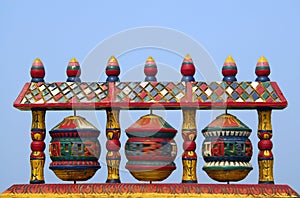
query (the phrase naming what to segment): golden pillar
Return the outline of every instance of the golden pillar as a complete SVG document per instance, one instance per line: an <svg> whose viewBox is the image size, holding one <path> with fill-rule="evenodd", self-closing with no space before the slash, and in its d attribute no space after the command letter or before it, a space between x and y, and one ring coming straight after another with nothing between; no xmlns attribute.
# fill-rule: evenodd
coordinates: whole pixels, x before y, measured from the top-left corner
<svg viewBox="0 0 300 198"><path fill-rule="evenodd" d="M258 136L260 140L258 143L259 152L258 156L259 172L259 182L257 183L264 184L274 184L273 169L273 159L274 161L273 155L271 150L273 145L271 140L272 136L271 114L272 110L270 109L258 109L258 116L259 120L258 127Z"/></svg>
<svg viewBox="0 0 300 198"><path fill-rule="evenodd" d="M44 171L45 155L44 151L45 147L44 138L45 140L45 116L46 110L34 109L32 111L32 117L31 138L32 138L31 149L32 151L30 157L31 172L30 183L33 184L38 184L45 183L44 180Z"/></svg>
<svg viewBox="0 0 300 198"><path fill-rule="evenodd" d="M119 140L120 136L119 112L119 110L115 110L110 109L106 110L107 117L106 132L107 140L106 144L107 152L106 159L108 172L108 176L106 182L107 183L120 183L119 170L120 163L121 157L119 152L120 148L121 145Z"/></svg>
<svg viewBox="0 0 300 198"><path fill-rule="evenodd" d="M182 156L183 172L182 183L197 183L196 167L197 165L197 156L195 151L196 147L195 138L196 140L197 132L195 119L196 115L196 110L194 109L182 109L183 115L182 136L184 141L183 145L184 151Z"/></svg>

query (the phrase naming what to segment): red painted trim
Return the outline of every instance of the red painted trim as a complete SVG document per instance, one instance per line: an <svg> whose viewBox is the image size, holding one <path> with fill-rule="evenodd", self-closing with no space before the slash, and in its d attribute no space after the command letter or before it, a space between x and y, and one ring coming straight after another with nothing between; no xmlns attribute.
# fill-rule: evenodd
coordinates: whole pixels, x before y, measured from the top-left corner
<svg viewBox="0 0 300 198"><path fill-rule="evenodd" d="M275 109L284 109L287 105L287 101L278 103L272 102L267 103L265 102L229 102L225 103L219 102L211 103L213 102L188 102L182 103L178 102L166 103L159 103L160 105L154 102L113 102L113 103L106 101L91 103L80 103L76 102L66 103L59 103L37 104L23 104L15 103L13 106L21 110L30 110L33 108L43 108L47 110L70 110L74 109L91 110L102 110L113 107L113 108L128 109L150 109L148 108L157 109L180 109L185 108L208 109L226 109L224 108L231 109L256 109L262 107L267 107Z"/></svg>
<svg viewBox="0 0 300 198"><path fill-rule="evenodd" d="M287 106L287 102L276 82L270 82L277 94L281 100L281 102L237 102L233 101L223 102L209 102L193 101L192 84L193 82L186 82L186 95L182 98L180 102L137 102L126 100L127 101L117 102L116 100L116 96L118 93L119 89L117 89L114 82L108 82L108 96L100 102L83 102L81 104L78 100L74 101L74 100L67 103L55 103L33 104L21 104L22 99L24 98L27 91L31 83L26 83L17 99L13 106L21 110L30 110L33 108L43 108L47 110L64 110L81 109L98 110L110 108L131 109L147 109L151 108L156 109L180 109L185 108L208 109L226 109L224 108L233 109L255 109L263 107L267 107L275 109L283 109Z"/></svg>
<svg viewBox="0 0 300 198"><path fill-rule="evenodd" d="M13 106L17 108L17 106L20 106L21 101L22 101L25 96L25 95L31 84L32 83L29 82L25 83L25 84L22 90L17 98L14 103Z"/></svg>
<svg viewBox="0 0 300 198"><path fill-rule="evenodd" d="M275 91L278 95L280 98L283 104L284 103L285 103L285 107L287 107L288 103L281 90L276 82L270 82L273 87Z"/></svg>
<svg viewBox="0 0 300 198"><path fill-rule="evenodd" d="M178 184L152 184L130 183L120 183L116 184L110 183L106 183L102 184L33 184L15 184L5 191L3 193L4 196L9 194L16 197L19 194L30 197L30 194L38 194L41 196L44 194L57 194L61 195L68 194L81 194L82 197L87 194L103 194L107 196L111 194L117 194L120 196L128 195L136 193L154 193L158 195L168 194L172 194L175 196L179 194L184 194L188 196L188 193L196 193L200 195L202 194L223 195L223 198L226 194L235 195L247 195L252 196L267 197L279 195L279 196L299 197L296 191L287 185L253 184L191 184L193 183L187 184L182 183Z"/></svg>
<svg viewBox="0 0 300 198"><path fill-rule="evenodd" d="M131 170L131 171L136 170L174 170L177 168L174 166L168 166L160 165L154 166L156 165L151 166L147 165L149 166L145 165L126 165L125 168Z"/></svg>

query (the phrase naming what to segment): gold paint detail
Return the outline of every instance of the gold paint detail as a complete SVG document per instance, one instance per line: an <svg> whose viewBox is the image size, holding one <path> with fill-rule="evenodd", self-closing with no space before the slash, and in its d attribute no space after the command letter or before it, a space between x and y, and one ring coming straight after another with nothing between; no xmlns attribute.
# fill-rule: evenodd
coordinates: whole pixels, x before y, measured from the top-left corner
<svg viewBox="0 0 300 198"><path fill-rule="evenodd" d="M44 166L45 160L30 160L31 170L31 176L30 181L44 181Z"/></svg>
<svg viewBox="0 0 300 198"><path fill-rule="evenodd" d="M182 110L183 114L182 134L182 135L185 142L188 141L195 141L197 134L196 121L195 123L196 113L196 109L184 109ZM182 159L183 168L183 172L182 181L197 181L196 169L197 163L197 159L194 151L187 151L187 155L190 156L194 156L194 159L186 159L185 155L186 151L184 151Z"/></svg>
<svg viewBox="0 0 300 198"><path fill-rule="evenodd" d="M258 161L259 167L259 182L272 182L274 181L273 172L273 165L274 161L272 160L260 160Z"/></svg>
<svg viewBox="0 0 300 198"><path fill-rule="evenodd" d="M74 181L74 178L76 178L76 181L85 181L93 177L96 172L99 169L83 169L77 170L79 169L74 170L70 169L71 170L62 169L64 170L53 170L53 171L57 177L64 181Z"/></svg>
<svg viewBox="0 0 300 198"><path fill-rule="evenodd" d="M107 117L106 132L107 140L119 140L120 136L120 132L119 115L120 111L113 109L115 110L108 109L110 110L106 110ZM120 162L120 155L119 151L109 151L108 149L106 158L107 164L107 169L108 173L107 180L118 180L120 179L119 172ZM118 158L119 158L119 159L115 159Z"/></svg>
<svg viewBox="0 0 300 198"><path fill-rule="evenodd" d="M197 131L196 126L195 118L196 116L196 110L194 109L184 109L183 112L183 119L182 130L184 131L188 130L189 131Z"/></svg>
<svg viewBox="0 0 300 198"><path fill-rule="evenodd" d="M274 182L273 171L273 163L274 163L273 159L265 160L258 159L259 171L259 183L262 182ZM258 110L258 115L259 121L258 126L258 130L267 130L272 131L271 118L271 116L272 110ZM260 137L261 135L259 132L258 135L260 138L260 140L270 140L272 136L272 134L268 133L264 134L263 137ZM263 150L263 155L267 157L271 156L271 151L269 150Z"/></svg>
<svg viewBox="0 0 300 198"><path fill-rule="evenodd" d="M106 111L107 117L107 122L106 127L107 129L112 128L120 128L119 119L119 110L108 110Z"/></svg>
<svg viewBox="0 0 300 198"><path fill-rule="evenodd" d="M31 174L30 181L33 182L44 182L44 169L45 159L44 150L32 150L32 152L30 158L34 158L30 160L31 170ZM45 115L46 111L42 110L32 110L32 124L31 137L33 142L38 141L44 141L45 135ZM35 131L37 130L42 130L40 131Z"/></svg>
<svg viewBox="0 0 300 198"><path fill-rule="evenodd" d="M272 130L271 119L271 110L258 110L259 123L258 124L258 130Z"/></svg>
<svg viewBox="0 0 300 198"><path fill-rule="evenodd" d="M235 181L239 181L244 179L248 174L251 170L252 169L243 169L241 170L237 169L235 170L205 170L205 171L209 176L211 178L215 180L220 182Z"/></svg>
<svg viewBox="0 0 300 198"><path fill-rule="evenodd" d="M107 180L116 180L120 179L119 174L119 172L120 160L107 160L107 165L108 173Z"/></svg>
<svg viewBox="0 0 300 198"><path fill-rule="evenodd" d="M166 179L172 172L174 170L163 170L153 169L155 170L151 170L135 171L130 171L130 172L137 180L142 181L162 181Z"/></svg>
<svg viewBox="0 0 300 198"><path fill-rule="evenodd" d="M192 160L188 159L184 160L183 158L182 162L183 166L183 174L182 181L197 181L196 170L197 160Z"/></svg>
<svg viewBox="0 0 300 198"><path fill-rule="evenodd" d="M32 113L32 129L38 129L45 130L45 111L39 110L33 110Z"/></svg>

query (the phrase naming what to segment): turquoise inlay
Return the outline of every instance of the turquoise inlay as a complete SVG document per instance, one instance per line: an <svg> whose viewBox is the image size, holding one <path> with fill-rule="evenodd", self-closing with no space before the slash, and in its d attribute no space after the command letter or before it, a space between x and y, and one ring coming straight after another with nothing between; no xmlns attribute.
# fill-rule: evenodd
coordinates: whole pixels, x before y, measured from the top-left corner
<svg viewBox="0 0 300 198"><path fill-rule="evenodd" d="M151 98L147 95L143 100L147 102L151 100Z"/></svg>
<svg viewBox="0 0 300 198"><path fill-rule="evenodd" d="M266 90L262 95L262 98L265 100L270 96L268 92L267 94Z"/></svg>
<svg viewBox="0 0 300 198"><path fill-rule="evenodd" d="M158 89L160 91L165 88L160 84L159 83L156 87L156 89Z"/></svg>
<svg viewBox="0 0 300 198"><path fill-rule="evenodd" d="M212 100L212 101L216 101L218 99L218 95L215 93L214 93L210 96Z"/></svg>
<svg viewBox="0 0 300 198"><path fill-rule="evenodd" d="M247 82L243 82L240 84L241 88L246 89L249 85L249 83Z"/></svg>
<svg viewBox="0 0 300 198"><path fill-rule="evenodd" d="M241 95L241 97L245 100L249 97L248 94L247 95L244 91Z"/></svg>
<svg viewBox="0 0 300 198"><path fill-rule="evenodd" d="M180 92L179 91L177 88L173 88L172 91L173 94L176 95Z"/></svg>

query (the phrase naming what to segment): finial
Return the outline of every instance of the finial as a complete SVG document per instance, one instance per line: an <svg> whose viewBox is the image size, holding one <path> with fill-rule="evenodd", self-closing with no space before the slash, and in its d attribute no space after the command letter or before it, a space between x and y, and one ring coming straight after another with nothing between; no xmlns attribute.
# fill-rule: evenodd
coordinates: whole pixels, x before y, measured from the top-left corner
<svg viewBox="0 0 300 198"><path fill-rule="evenodd" d="M119 80L120 69L117 59L113 56L112 55L108 61L106 68L106 75L108 76L106 80L108 82L118 82Z"/></svg>
<svg viewBox="0 0 300 198"><path fill-rule="evenodd" d="M154 59L153 59L150 55L146 61L144 68L144 72L146 76L145 81L157 81L156 77L155 76L157 73L157 66Z"/></svg>
<svg viewBox="0 0 300 198"><path fill-rule="evenodd" d="M31 82L44 82L44 78L45 74L44 66L42 62L39 58L36 58L33 63L31 69L30 74L32 78Z"/></svg>
<svg viewBox="0 0 300 198"><path fill-rule="evenodd" d="M73 58L69 61L66 72L68 77L67 80L67 82L81 82L80 76L81 74L80 64L79 63L76 59L77 58Z"/></svg>
<svg viewBox="0 0 300 198"><path fill-rule="evenodd" d="M190 55L188 53L184 58L181 68L181 73L183 76L181 80L182 81L188 82L192 81L196 81L195 80L193 76L195 73L195 67L192 59Z"/></svg>
<svg viewBox="0 0 300 198"><path fill-rule="evenodd" d="M256 81L262 82L269 81L270 81L269 77L268 77L270 73L270 69L268 61L264 56L261 56L258 61L256 65L256 67L255 72L257 76Z"/></svg>
<svg viewBox="0 0 300 198"><path fill-rule="evenodd" d="M228 82L230 82L237 81L236 77L235 77L237 73L237 69L236 64L232 56L228 56L225 61L222 68L222 72L223 76L224 76L223 81Z"/></svg>

